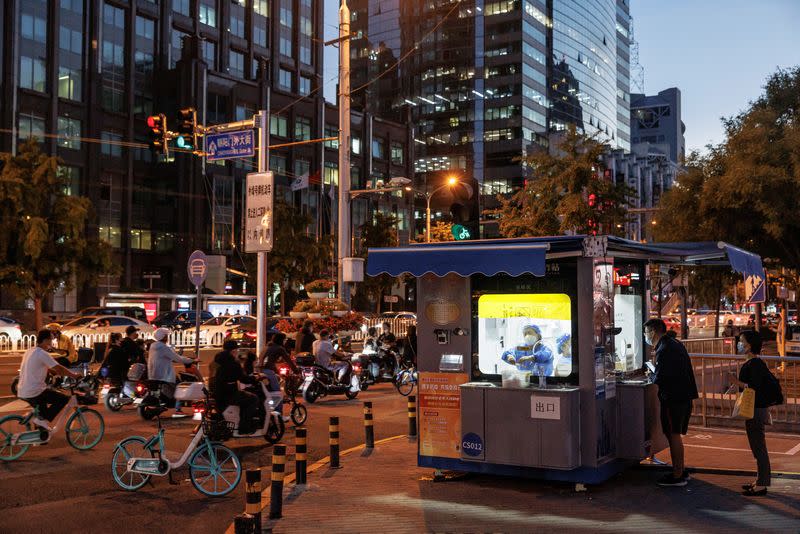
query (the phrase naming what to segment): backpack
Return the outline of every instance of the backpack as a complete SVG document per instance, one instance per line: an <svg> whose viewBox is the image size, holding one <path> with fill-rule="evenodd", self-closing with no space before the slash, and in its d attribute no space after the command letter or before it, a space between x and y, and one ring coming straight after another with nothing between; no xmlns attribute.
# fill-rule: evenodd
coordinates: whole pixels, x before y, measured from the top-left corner
<svg viewBox="0 0 800 534"><path fill-rule="evenodd" d="M763 384L766 395L765 394L769 406L776 406L784 403L784 399L781 387L779 381L764 363L764 367L766 371Z"/></svg>

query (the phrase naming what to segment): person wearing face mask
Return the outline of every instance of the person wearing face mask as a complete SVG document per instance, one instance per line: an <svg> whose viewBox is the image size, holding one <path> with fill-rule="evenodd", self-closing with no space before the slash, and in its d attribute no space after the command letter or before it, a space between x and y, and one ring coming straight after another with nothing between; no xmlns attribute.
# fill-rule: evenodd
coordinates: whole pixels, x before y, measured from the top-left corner
<svg viewBox="0 0 800 534"><path fill-rule="evenodd" d="M769 406L781 403L783 399L777 381L771 373L766 364L759 356L762 348L762 340L759 333L751 330L741 332L737 347L738 353L746 355L746 359L737 376L735 372L730 373L732 380L742 388L749 387L755 390L755 400L754 417L745 421L746 432L752 453L757 463L757 479L753 483L742 486L744 495L751 496L762 496L767 494L767 489L771 481L771 470L769 457L765 439L765 426L769 421Z"/></svg>
<svg viewBox="0 0 800 534"><path fill-rule="evenodd" d="M685 469L682 435L687 435L693 400L699 397L690 358L683 344L674 337L667 335L666 325L663 320L655 318L647 321L644 325L645 342L655 348L656 366L653 382L658 386L658 396L660 401L661 423L662 429L668 440L673 466L673 472L661 478L657 484L661 486L686 486L689 477Z"/></svg>
<svg viewBox="0 0 800 534"><path fill-rule="evenodd" d="M553 372L553 355L551 350L541 342L542 337L540 328L535 325L528 325L523 328L523 345L519 345L512 349L505 351L500 358L511 365L515 365L518 370L523 371L530 371L536 375L541 374L545 376L552 376Z"/></svg>

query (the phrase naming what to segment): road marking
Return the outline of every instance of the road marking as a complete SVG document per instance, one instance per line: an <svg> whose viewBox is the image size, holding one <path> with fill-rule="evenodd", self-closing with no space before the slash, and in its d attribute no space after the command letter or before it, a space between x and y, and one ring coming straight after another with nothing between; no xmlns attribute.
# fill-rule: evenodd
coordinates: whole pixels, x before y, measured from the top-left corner
<svg viewBox="0 0 800 534"><path fill-rule="evenodd" d="M730 448L713 446L690 444L685 444L685 447L689 447L711 449L729 451L742 452L746 452L750 453L753 452L749 449L737 448ZM789 455L793 455L799 451L800 451L800 443L798 445L786 452L778 452L770 451L770 454Z"/></svg>
<svg viewBox="0 0 800 534"><path fill-rule="evenodd" d="M790 455L794 455L799 452L800 452L800 443L799 443L796 445L791 449L784 454Z"/></svg>

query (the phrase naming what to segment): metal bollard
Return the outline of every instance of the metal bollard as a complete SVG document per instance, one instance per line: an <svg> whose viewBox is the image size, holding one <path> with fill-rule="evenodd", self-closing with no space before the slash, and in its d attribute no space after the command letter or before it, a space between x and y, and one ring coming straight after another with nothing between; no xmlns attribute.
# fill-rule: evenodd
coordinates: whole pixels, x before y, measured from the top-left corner
<svg viewBox="0 0 800 534"><path fill-rule="evenodd" d="M417 436L417 426L416 403L416 396L408 396L408 409L409 427L408 436L413 437Z"/></svg>
<svg viewBox="0 0 800 534"><path fill-rule="evenodd" d="M251 514L244 513L235 517L234 522L234 534L255 534L261 531L258 527L255 519Z"/></svg>
<svg viewBox="0 0 800 534"><path fill-rule="evenodd" d="M255 525L260 529L261 521L260 505L261 501L261 469L248 469L246 472L246 495L245 514L250 515L254 517Z"/></svg>
<svg viewBox="0 0 800 534"><path fill-rule="evenodd" d="M283 482L285 473L286 449L285 445L275 445L273 450L272 463L271 488L270 507L269 519L280 519L282 515Z"/></svg>
<svg viewBox="0 0 800 534"><path fill-rule="evenodd" d="M374 448L374 432L372 408L372 401L364 401L364 416L365 438L365 448Z"/></svg>
<svg viewBox="0 0 800 534"><path fill-rule="evenodd" d="M330 467L335 469L340 468L339 449L339 417L330 417L329 422L329 433L330 455Z"/></svg>
<svg viewBox="0 0 800 534"><path fill-rule="evenodd" d="M295 485L303 485L307 483L307 429L303 427L299 427L295 428L296 436L295 444L296 450L295 458L296 462L296 470Z"/></svg>

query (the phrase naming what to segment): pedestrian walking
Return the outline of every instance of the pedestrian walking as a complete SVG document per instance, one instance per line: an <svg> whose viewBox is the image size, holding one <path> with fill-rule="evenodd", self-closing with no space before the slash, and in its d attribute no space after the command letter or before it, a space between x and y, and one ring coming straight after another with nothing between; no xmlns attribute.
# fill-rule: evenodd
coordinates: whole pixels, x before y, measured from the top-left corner
<svg viewBox="0 0 800 534"><path fill-rule="evenodd" d="M662 429L668 440L673 467L673 472L659 479L658 486L686 486L689 477L685 469L682 435L687 435L692 406L692 401L699 397L690 358L683 344L674 337L667 335L667 328L663 320L655 318L647 321L644 325L644 336L647 343L655 348L656 363L654 383L658 385L658 396L660 401L661 421Z"/></svg>
<svg viewBox="0 0 800 534"><path fill-rule="evenodd" d="M769 411L769 406L781 403L783 399L777 379L772 375L765 362L759 357L762 349L762 339L759 333L751 330L741 332L737 346L737 351L746 355L746 360L739 371L738 376L734 372L730 373L733 381L743 388L748 387L755 390L755 405L753 417L746 420L745 427L750 447L757 464L757 478L753 483L742 486L744 495L751 496L762 496L767 494L767 488L771 482L771 467L765 437L765 426L771 423Z"/></svg>

